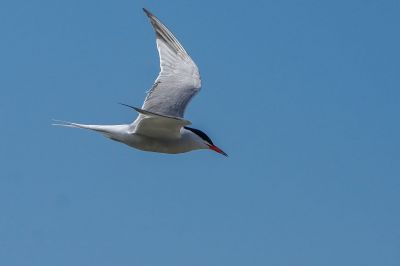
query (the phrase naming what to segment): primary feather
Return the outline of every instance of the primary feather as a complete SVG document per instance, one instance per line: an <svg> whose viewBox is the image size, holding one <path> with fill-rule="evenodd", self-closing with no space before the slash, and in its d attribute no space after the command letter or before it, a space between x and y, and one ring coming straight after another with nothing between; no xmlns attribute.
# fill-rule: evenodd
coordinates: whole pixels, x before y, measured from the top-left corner
<svg viewBox="0 0 400 266"><path fill-rule="evenodd" d="M201 87L201 82L199 72L196 65L179 42L171 32L151 13L148 10L144 9L156 33L156 41L160 59L160 66L161 70L153 86L148 93L143 105L142 109L156 113L171 116L183 118L186 107L190 101L199 91Z"/></svg>

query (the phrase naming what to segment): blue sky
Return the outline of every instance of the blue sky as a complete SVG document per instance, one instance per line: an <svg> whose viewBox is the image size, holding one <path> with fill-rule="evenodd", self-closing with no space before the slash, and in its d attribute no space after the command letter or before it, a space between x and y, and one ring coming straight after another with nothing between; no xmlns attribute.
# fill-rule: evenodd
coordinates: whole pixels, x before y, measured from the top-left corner
<svg viewBox="0 0 400 266"><path fill-rule="evenodd" d="M400 265L400 183L399 126L400 102L399 49L400 1L157 1L74 1L1 1L0 6L0 131L0 265L14 266L93 265L283 265ZM89 132L50 126L52 118L88 123L128 123L137 116L132 110L119 106L118 101L139 107L159 70L154 33L141 7L147 7L173 31L199 66L202 77L203 90L192 102L185 115L195 126L203 130L231 157L227 158L212 152L200 151L179 155L167 155L141 152Z"/></svg>

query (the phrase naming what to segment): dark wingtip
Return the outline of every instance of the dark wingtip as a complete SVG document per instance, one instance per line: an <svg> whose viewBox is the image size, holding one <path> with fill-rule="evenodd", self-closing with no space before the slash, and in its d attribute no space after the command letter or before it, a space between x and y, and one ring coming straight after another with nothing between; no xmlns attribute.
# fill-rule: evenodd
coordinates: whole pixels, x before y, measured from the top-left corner
<svg viewBox="0 0 400 266"><path fill-rule="evenodd" d="M139 109L138 108L127 104L121 103L119 102L118 104L131 108L139 112Z"/></svg>
<svg viewBox="0 0 400 266"><path fill-rule="evenodd" d="M142 8L144 12L145 12L148 17L154 16L152 14L152 13L145 8Z"/></svg>

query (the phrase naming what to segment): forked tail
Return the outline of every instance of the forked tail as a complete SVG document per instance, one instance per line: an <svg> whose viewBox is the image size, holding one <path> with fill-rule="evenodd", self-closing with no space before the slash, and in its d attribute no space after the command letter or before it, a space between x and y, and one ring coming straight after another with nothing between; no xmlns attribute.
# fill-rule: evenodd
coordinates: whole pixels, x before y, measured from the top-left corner
<svg viewBox="0 0 400 266"><path fill-rule="evenodd" d="M56 122L51 125L58 126L86 129L98 132L103 134L104 136L114 140L121 141L121 140L128 130L129 126L130 125L92 125L82 124L65 121L59 120L52 120Z"/></svg>
<svg viewBox="0 0 400 266"><path fill-rule="evenodd" d="M77 128L93 130L99 132L104 133L108 133L113 126L103 125L92 125L82 124L65 121L53 119L54 123L51 125L58 126L69 127L73 128Z"/></svg>

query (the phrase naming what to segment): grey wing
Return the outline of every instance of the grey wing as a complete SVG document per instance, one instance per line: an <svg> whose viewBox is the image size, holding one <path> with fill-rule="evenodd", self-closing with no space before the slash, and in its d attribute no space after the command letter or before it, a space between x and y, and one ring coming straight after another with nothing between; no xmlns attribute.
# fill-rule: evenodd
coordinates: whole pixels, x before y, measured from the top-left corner
<svg viewBox="0 0 400 266"><path fill-rule="evenodd" d="M199 73L196 65L179 42L174 36L155 16L145 9L143 9L149 18L156 33L156 41L160 59L160 66L161 70L153 86L148 93L143 105L142 109L160 114L177 117L183 117L186 106L190 101L199 91L201 87L201 82Z"/></svg>

